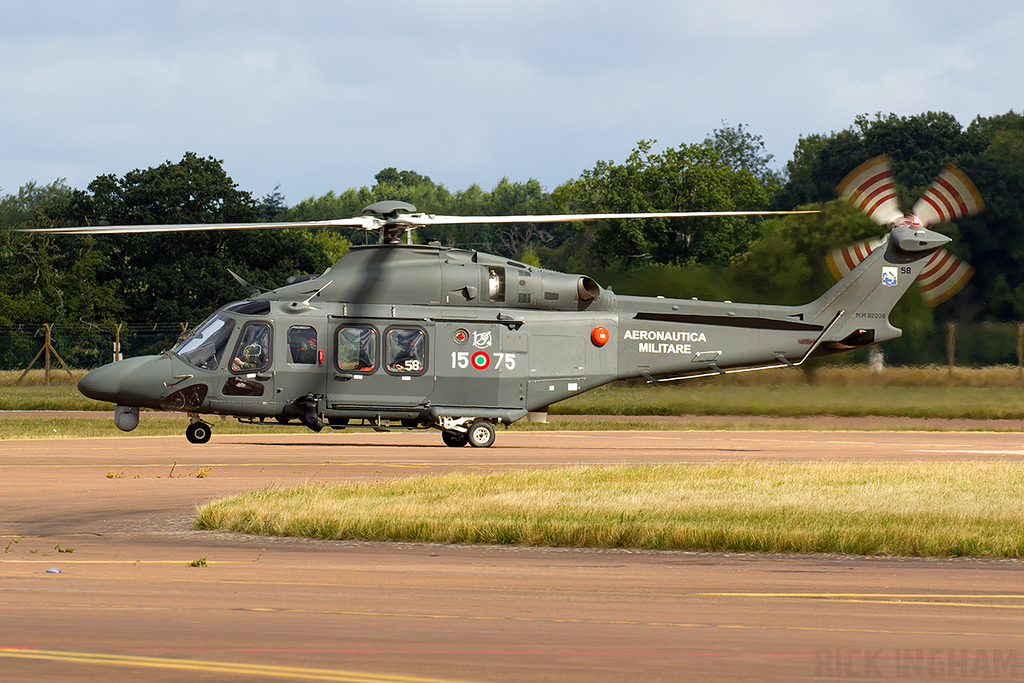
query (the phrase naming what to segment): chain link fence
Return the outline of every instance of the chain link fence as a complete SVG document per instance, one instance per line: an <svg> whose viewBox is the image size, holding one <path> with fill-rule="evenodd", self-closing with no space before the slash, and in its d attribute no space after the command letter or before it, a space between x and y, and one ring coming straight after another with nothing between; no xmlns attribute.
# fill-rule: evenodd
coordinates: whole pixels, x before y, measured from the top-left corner
<svg viewBox="0 0 1024 683"><path fill-rule="evenodd" d="M113 361L119 347L122 358L154 354L171 347L182 334L193 327L195 323L173 323L147 324L125 323L118 326L103 327L94 325L63 326L59 325L49 326L50 350L68 366L77 369L91 369ZM40 368L47 338L46 325L18 325L14 326L0 326L0 370L23 370L36 359L33 367Z"/></svg>

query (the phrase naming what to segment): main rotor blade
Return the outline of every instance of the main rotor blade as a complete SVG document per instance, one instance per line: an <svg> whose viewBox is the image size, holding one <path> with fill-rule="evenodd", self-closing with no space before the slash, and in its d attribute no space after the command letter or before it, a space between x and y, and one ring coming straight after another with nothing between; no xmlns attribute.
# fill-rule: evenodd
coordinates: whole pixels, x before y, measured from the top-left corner
<svg viewBox="0 0 1024 683"><path fill-rule="evenodd" d="M903 217L903 213L899 206L891 162L885 154L866 161L849 173L836 189L836 193L843 199L852 204L879 225L886 226L892 221Z"/></svg>
<svg viewBox="0 0 1024 683"><path fill-rule="evenodd" d="M653 213L530 215L508 216L446 216L421 213L401 214L394 218L386 219L367 215L344 219L316 221L253 223L167 224L115 226L92 226L24 229L23 232L54 234L117 234L249 229L344 227L367 231L400 230L437 225L561 222L658 218L773 216L814 213L818 211L708 211L704 212L675 212Z"/></svg>
<svg viewBox="0 0 1024 683"><path fill-rule="evenodd" d="M419 227L436 225L524 223L581 222L604 220L642 219L657 218L732 217L773 216L799 214L820 213L817 211L703 211L697 212L614 213L531 215L497 216L450 216L426 214L417 214L401 215L396 219L396 223Z"/></svg>
<svg viewBox="0 0 1024 683"><path fill-rule="evenodd" d="M950 164L944 168L916 202L911 212L927 225L932 225L976 214L984 209L984 204L976 187L966 175L954 165Z"/></svg>
<svg viewBox="0 0 1024 683"><path fill-rule="evenodd" d="M57 228L36 228L19 230L23 232L54 234L123 234L221 230L246 229L291 228L344 227L365 230L378 230L384 221L374 216L360 216L348 219L313 221L256 223L219 223L197 224L155 224L112 226L88 226Z"/></svg>

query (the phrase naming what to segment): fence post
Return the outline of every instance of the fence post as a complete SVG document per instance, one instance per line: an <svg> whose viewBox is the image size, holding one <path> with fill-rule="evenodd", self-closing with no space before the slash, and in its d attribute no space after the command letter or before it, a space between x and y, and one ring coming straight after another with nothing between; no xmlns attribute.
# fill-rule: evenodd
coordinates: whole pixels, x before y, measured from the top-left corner
<svg viewBox="0 0 1024 683"><path fill-rule="evenodd" d="M50 387L51 381L51 368L50 357L51 353L60 363L69 376L73 379L73 375L63 360L53 347L51 339L51 325L44 323L43 326L45 332L44 345L21 374L15 384L19 385L41 354L45 353L45 359L44 363L45 371L46 385Z"/></svg>
<svg viewBox="0 0 1024 683"><path fill-rule="evenodd" d="M952 378L955 359L956 331L956 322L950 321L946 323L947 332L946 343L948 370L949 376Z"/></svg>
<svg viewBox="0 0 1024 683"><path fill-rule="evenodd" d="M121 351L120 332L123 323L119 323L114 328L113 363L124 359Z"/></svg>
<svg viewBox="0 0 1024 683"><path fill-rule="evenodd" d="M1024 376L1024 323L1018 323L1017 328L1017 347L1018 373L1019 377Z"/></svg>

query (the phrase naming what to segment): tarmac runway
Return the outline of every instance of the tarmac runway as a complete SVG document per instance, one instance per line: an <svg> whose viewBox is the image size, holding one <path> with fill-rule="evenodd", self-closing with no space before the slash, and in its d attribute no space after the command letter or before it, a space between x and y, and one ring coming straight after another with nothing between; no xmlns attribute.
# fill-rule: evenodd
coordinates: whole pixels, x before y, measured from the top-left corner
<svg viewBox="0 0 1024 683"><path fill-rule="evenodd" d="M215 436L206 446L189 445L183 436L0 441L0 681L192 681L303 680L372 682L471 681L885 680L1020 680L1024 675L1024 560L878 558L355 543L255 537L191 530L195 507L218 497L262 487L345 480L374 481L421 473L615 463L836 460L1024 460L1024 436L1018 433L804 432L500 432L492 449L445 448L436 433L279 435Z"/></svg>

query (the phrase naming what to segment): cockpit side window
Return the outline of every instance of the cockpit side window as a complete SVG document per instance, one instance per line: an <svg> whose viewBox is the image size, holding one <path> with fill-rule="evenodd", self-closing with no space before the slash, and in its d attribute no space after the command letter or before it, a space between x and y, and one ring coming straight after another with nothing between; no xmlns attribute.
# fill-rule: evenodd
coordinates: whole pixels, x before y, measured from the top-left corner
<svg viewBox="0 0 1024 683"><path fill-rule="evenodd" d="M303 364L310 365L318 363L317 330L311 326L297 325L289 328L287 335L289 356L289 362L293 364Z"/></svg>
<svg viewBox="0 0 1024 683"><path fill-rule="evenodd" d="M338 329L337 336L337 366L339 370L351 372L366 373L371 373L376 369L377 351L377 330L371 327L361 326L346 326Z"/></svg>
<svg viewBox="0 0 1024 683"><path fill-rule="evenodd" d="M427 370L427 351L426 332L420 327L392 327L385 332L385 358L384 363L385 369L389 374L421 375Z"/></svg>
<svg viewBox="0 0 1024 683"><path fill-rule="evenodd" d="M174 346L170 351L191 365L200 369L212 371L217 369L222 358L235 324L234 320L215 314L201 325L189 336Z"/></svg>
<svg viewBox="0 0 1024 683"><path fill-rule="evenodd" d="M232 372L256 372L266 369L271 364L271 328L269 323L263 322L249 322L243 327L236 345L231 366Z"/></svg>

